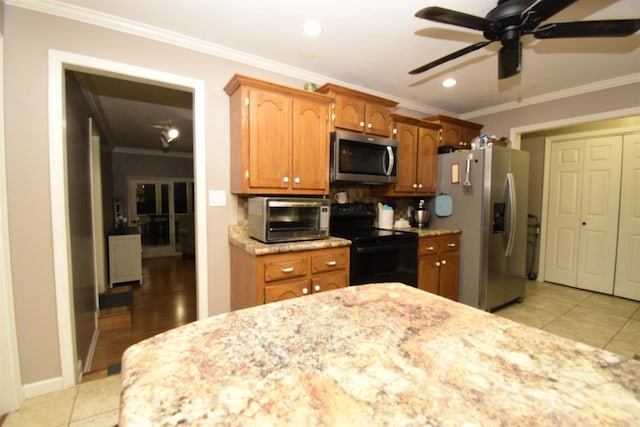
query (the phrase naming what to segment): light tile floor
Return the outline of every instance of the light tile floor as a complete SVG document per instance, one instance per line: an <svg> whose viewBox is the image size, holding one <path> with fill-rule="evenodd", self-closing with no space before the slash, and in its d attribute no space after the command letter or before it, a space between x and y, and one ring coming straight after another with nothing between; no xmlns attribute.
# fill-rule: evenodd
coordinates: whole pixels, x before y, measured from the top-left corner
<svg viewBox="0 0 640 427"><path fill-rule="evenodd" d="M510 305L496 312L497 315L571 339L589 344L628 357L640 354L640 302L628 300L554 284L539 282L528 282L524 302ZM2 427L25 426L47 427L70 426L112 427L117 424L121 381L121 375L117 374L98 380L86 382L72 388L28 399L18 411L9 414Z"/></svg>

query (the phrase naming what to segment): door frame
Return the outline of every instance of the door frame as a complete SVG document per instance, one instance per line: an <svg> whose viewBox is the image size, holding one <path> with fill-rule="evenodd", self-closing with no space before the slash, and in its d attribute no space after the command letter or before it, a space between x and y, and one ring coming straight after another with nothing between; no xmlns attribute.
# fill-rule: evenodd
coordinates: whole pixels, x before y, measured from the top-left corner
<svg viewBox="0 0 640 427"><path fill-rule="evenodd" d="M607 111L605 112L551 121L537 123L524 126L514 127L510 129L510 140L513 141L513 148L520 149L521 145L521 137L523 134L543 131L550 131L565 127L591 123L594 122L640 115L640 107L633 107L624 109ZM540 234L538 243L540 250L538 257L538 264L537 281L544 281L543 277L545 273L544 266L546 258L546 253L545 249L546 245L547 212L548 206L546 201L548 200L550 160L550 138L545 138L543 186L542 202L540 224L541 230L546 230Z"/></svg>
<svg viewBox="0 0 640 427"><path fill-rule="evenodd" d="M61 371L60 383L61 389L74 386L79 376L77 370L73 302L70 288L71 278L71 268L69 238L67 178L66 157L66 136L64 130L65 109L64 80L65 70L89 72L112 77L125 78L157 85L183 89L193 93L194 141L194 180L196 199L196 238L196 248L198 255L196 262L196 287L198 320L208 317L208 290L207 251L206 238L207 234L205 151L205 83L201 80L129 64L57 50L50 50L48 61L49 154L54 276L58 330L60 367Z"/></svg>

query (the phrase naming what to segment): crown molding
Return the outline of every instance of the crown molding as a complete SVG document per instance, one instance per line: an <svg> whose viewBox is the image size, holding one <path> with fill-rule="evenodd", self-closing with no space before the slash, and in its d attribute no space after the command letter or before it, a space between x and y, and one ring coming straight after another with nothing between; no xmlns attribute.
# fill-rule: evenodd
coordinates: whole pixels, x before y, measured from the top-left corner
<svg viewBox="0 0 640 427"><path fill-rule="evenodd" d="M130 154L137 155L154 156L180 158L186 158L193 159L193 153L189 152L185 152L169 151L165 152L161 150L148 149L127 147L123 146L115 146L111 152L115 154Z"/></svg>
<svg viewBox="0 0 640 427"><path fill-rule="evenodd" d="M639 82L640 73L630 75L558 91L460 114L439 109L435 107L396 97L335 79L248 53L150 25L55 0L0 0L9 5L48 14L146 38L229 60L306 81L314 81L320 84L330 82L398 102L400 107L427 114L443 114L462 119L469 119L569 97Z"/></svg>
<svg viewBox="0 0 640 427"><path fill-rule="evenodd" d="M573 96L585 94L636 83L640 82L640 73L637 73L606 80L596 82L563 90L532 97L517 101L502 104L466 113L460 115L460 118L466 120L488 115L502 112L533 105L557 100Z"/></svg>

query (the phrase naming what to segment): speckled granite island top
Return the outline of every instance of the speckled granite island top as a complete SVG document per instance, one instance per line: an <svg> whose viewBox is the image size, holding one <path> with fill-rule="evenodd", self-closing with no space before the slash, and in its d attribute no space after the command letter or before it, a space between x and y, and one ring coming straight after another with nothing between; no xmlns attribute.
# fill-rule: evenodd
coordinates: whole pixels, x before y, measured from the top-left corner
<svg viewBox="0 0 640 427"><path fill-rule="evenodd" d="M637 426L640 421L640 363L495 316L404 285L392 283L350 287L238 311L198 321L153 337L129 348L123 357L123 384L119 426L181 425L292 426L328 425L353 426L480 426L503 425L579 426L594 425Z"/></svg>

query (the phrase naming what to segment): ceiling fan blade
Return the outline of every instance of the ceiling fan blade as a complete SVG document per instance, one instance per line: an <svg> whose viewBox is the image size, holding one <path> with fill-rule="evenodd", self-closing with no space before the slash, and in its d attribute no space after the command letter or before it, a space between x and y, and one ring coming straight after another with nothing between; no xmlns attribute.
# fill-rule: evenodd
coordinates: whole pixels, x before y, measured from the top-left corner
<svg viewBox="0 0 640 427"><path fill-rule="evenodd" d="M516 46L508 47L502 46L499 52L499 68L499 79L503 79L511 77L520 73L521 69L522 44L519 40Z"/></svg>
<svg viewBox="0 0 640 427"><path fill-rule="evenodd" d="M449 61L479 49L487 45L493 41L482 41L469 46L445 56L438 59L434 61L417 68L408 73L413 75L419 74L430 69Z"/></svg>
<svg viewBox="0 0 640 427"><path fill-rule="evenodd" d="M495 22L485 18L467 14L460 12L439 7L428 7L420 10L415 14L416 17L442 23L459 26L480 31L492 31L495 27Z"/></svg>
<svg viewBox="0 0 640 427"><path fill-rule="evenodd" d="M556 14L570 5L576 2L578 0L540 0L536 2L522 13L522 17L529 15L534 16L538 23L549 18Z"/></svg>
<svg viewBox="0 0 640 427"><path fill-rule="evenodd" d="M563 23L550 23L544 25L532 32L535 38L540 39L563 38L594 37L623 37L631 35L640 30L640 19L632 19L628 20L612 20L571 22Z"/></svg>

